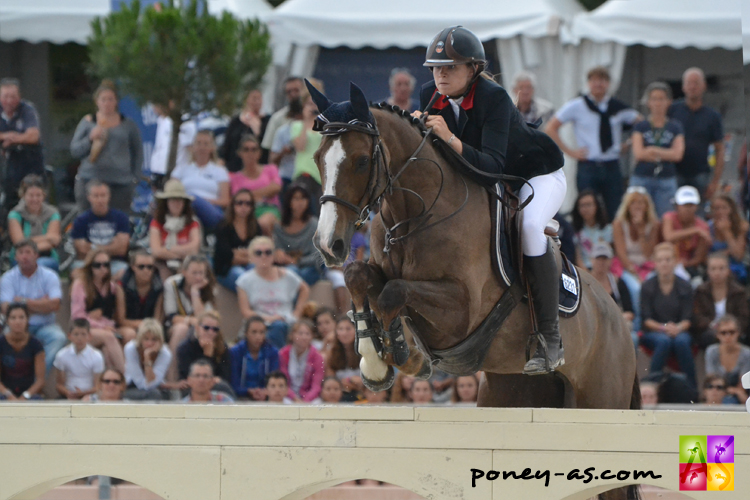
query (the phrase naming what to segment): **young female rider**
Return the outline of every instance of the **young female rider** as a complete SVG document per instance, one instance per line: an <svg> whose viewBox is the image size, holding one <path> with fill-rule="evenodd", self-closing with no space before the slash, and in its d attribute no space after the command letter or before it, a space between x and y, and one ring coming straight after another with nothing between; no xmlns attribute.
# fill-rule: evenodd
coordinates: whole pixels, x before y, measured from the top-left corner
<svg viewBox="0 0 750 500"><path fill-rule="evenodd" d="M565 197L566 187L562 153L548 136L527 125L504 88L481 75L486 64L483 46L475 34L459 25L443 29L432 41L428 47L424 66L431 68L434 80L424 85L421 91L421 108L427 116L424 124L476 169L491 174L506 174L521 177L529 181L520 188L520 196L523 201L533 192L534 198L523 211L523 250L529 273L529 279L540 332L546 340L549 369L553 370L564 363L558 324L558 270L552 249L548 245L544 230L546 225L559 209ZM525 374L541 374L547 371L544 348L538 344L536 351L524 368ZM487 186L493 186L499 179L473 174L472 178ZM418 110L414 116L423 116Z"/></svg>

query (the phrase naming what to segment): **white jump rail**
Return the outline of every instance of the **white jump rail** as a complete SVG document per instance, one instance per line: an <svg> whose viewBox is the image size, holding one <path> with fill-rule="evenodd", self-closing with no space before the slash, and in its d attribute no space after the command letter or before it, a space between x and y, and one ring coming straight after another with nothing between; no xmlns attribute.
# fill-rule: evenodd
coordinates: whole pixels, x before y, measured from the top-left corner
<svg viewBox="0 0 750 500"><path fill-rule="evenodd" d="M233 500L250 497L256 500L301 500L318 491L351 479L372 478L397 485L434 500L483 499L583 500L614 487L632 483L632 470L651 471L660 478L641 479L636 482L678 491L679 435L735 435L734 492L681 492L691 498L750 499L750 414L733 412L637 410L505 409L395 406L271 406L249 405L223 406L160 404L0 404L0 500L31 500L54 487L89 475L108 475L134 482L169 500ZM568 480L565 476L575 468L583 474L591 466L597 476L605 470L631 472L631 480ZM527 467L532 476L550 470L549 487L543 479L503 479L502 471L513 471L520 476ZM472 488L472 468L486 473ZM500 478L490 482L485 478L490 471L500 471Z"/></svg>

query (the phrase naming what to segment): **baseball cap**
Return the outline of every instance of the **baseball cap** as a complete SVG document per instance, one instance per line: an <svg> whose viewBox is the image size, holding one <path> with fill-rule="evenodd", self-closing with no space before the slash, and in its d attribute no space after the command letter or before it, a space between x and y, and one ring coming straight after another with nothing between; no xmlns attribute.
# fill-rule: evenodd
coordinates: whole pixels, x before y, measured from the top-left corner
<svg viewBox="0 0 750 500"><path fill-rule="evenodd" d="M675 200L675 204L680 205L692 204L699 205L700 203L700 195L698 191L695 187L691 186L681 186L676 192L674 200Z"/></svg>
<svg viewBox="0 0 750 500"><path fill-rule="evenodd" d="M612 258L613 254L611 246L608 243L602 242L594 244L592 249L591 256L593 259L600 257Z"/></svg>

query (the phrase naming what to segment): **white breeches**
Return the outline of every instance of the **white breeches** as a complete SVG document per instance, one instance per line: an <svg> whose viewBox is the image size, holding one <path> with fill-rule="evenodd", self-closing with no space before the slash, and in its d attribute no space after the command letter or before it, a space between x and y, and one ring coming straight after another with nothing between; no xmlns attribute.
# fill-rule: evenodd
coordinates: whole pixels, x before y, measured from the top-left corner
<svg viewBox="0 0 750 500"><path fill-rule="evenodd" d="M541 256L547 252L547 241L544 231L547 224L559 210L566 196L567 183L563 169L559 169L552 173L535 177L528 181L533 188L534 196L531 202L523 210L522 239L523 253L527 256L532 257ZM525 201L531 193L531 189L528 184L524 184L519 193L521 201Z"/></svg>

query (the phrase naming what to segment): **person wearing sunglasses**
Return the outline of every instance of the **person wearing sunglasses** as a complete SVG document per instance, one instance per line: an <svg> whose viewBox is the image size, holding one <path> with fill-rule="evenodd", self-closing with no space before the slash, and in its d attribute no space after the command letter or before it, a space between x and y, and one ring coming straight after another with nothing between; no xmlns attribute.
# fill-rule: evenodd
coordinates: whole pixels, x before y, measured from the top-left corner
<svg viewBox="0 0 750 500"><path fill-rule="evenodd" d="M163 283L156 269L154 257L144 249L131 251L129 258L130 266L124 275L120 283L124 293L124 303L125 317L121 323L121 328L129 328L132 332L132 338L144 319L153 318L162 323L164 319L163 298Z"/></svg>
<svg viewBox="0 0 750 500"><path fill-rule="evenodd" d="M220 327L220 317L217 311L209 310L199 316L194 333L177 348L178 369L180 381L184 381L189 386L188 379L191 367L197 360L205 360L212 366L214 376L211 390L224 392L233 398L237 397L229 384L231 373L229 349L222 335Z"/></svg>
<svg viewBox="0 0 750 500"><path fill-rule="evenodd" d="M125 377L122 372L116 369L109 368L102 373L99 379L99 392L84 397L82 401L95 402L103 402L122 401L124 392L126 387L125 382Z"/></svg>
<svg viewBox="0 0 750 500"><path fill-rule="evenodd" d="M274 241L264 235L252 239L249 248L252 262L255 266L252 270L245 272L237 281L237 291L239 308L244 318L248 318L258 315L265 321L268 327L267 338L272 345L280 349L286 345L286 338L289 326L299 320L309 296L309 287L296 273L274 264Z"/></svg>
<svg viewBox="0 0 750 500"><path fill-rule="evenodd" d="M255 216L255 198L251 191L243 188L234 193L232 200L227 209L225 221L217 230L214 251L214 272L219 283L230 291L234 292L236 288L236 281L242 274L252 268L248 246L253 239L260 234L260 227Z"/></svg>
<svg viewBox="0 0 750 500"><path fill-rule="evenodd" d="M259 162L262 150L258 139L253 135L247 134L242 136L237 152L242 161L242 169L230 175L230 187L233 195L242 189L250 190L257 203L255 215L265 235L270 235L273 228L281 218L279 195L282 188L282 183L278 167L274 165L263 165Z"/></svg>
<svg viewBox="0 0 750 500"><path fill-rule="evenodd" d="M121 286L113 279L110 267L111 259L107 252L103 250L96 250L88 254L78 276L71 288L71 319L85 318L89 321L91 328L91 344L95 347L102 349L107 365L124 372L124 356L120 338L126 343L133 339L132 328L117 328L118 323L125 317L125 307L124 293Z"/></svg>
<svg viewBox="0 0 750 500"><path fill-rule="evenodd" d="M716 327L716 332L719 343L709 346L705 353L705 368L707 373L711 373L721 376L723 381L726 385L726 394L725 403L744 404L748 398L748 392L742 387L741 380L742 375L750 371L750 347L744 345L739 342L740 333L740 324L737 318L728 314L718 320Z"/></svg>
<svg viewBox="0 0 750 500"><path fill-rule="evenodd" d="M721 375L710 373L706 377L704 383L701 401L705 404L711 406L724 404L727 397L727 385Z"/></svg>

